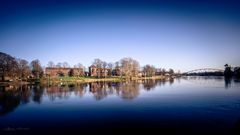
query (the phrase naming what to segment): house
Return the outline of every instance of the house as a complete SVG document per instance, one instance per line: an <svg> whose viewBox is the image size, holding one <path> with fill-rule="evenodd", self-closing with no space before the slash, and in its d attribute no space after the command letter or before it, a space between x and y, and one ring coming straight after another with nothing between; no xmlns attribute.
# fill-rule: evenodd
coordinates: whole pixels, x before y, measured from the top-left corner
<svg viewBox="0 0 240 135"><path fill-rule="evenodd" d="M82 68L71 68L55 67L49 67L45 68L45 75L48 75L52 77L62 76L66 76L70 74L71 71L73 74L73 76L84 76L85 73L84 72Z"/></svg>
<svg viewBox="0 0 240 135"><path fill-rule="evenodd" d="M162 70L159 68L158 67L155 71L155 75L162 75Z"/></svg>
<svg viewBox="0 0 240 135"><path fill-rule="evenodd" d="M93 64L93 66L92 64L89 68L89 76L96 77L105 77L109 75L111 71L109 68L97 68L97 66Z"/></svg>
<svg viewBox="0 0 240 135"><path fill-rule="evenodd" d="M89 76L97 76L98 74L97 73L97 69L96 65L91 65L89 68Z"/></svg>

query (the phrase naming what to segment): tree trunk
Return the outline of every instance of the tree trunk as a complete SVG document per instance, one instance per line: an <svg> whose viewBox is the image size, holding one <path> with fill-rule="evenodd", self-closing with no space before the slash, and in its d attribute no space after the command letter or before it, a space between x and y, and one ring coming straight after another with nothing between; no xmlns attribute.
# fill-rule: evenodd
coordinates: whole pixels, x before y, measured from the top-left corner
<svg viewBox="0 0 240 135"><path fill-rule="evenodd" d="M2 81L5 81L5 77L6 76L2 75Z"/></svg>

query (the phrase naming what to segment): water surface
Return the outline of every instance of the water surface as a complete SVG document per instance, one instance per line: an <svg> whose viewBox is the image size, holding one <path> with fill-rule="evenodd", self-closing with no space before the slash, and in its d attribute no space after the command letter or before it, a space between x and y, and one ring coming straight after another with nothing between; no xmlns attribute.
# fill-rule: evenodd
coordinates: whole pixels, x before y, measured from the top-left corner
<svg viewBox="0 0 240 135"><path fill-rule="evenodd" d="M127 82L103 82L60 86L19 86L1 87L0 94L0 132L46 132L50 131L59 132L77 131L82 132L104 132L117 130L124 133L125 129L135 131L140 131L142 130L172 133L176 134L185 133L193 134L198 133L215 133L228 134L239 133L240 125L240 81L237 79L227 79L223 77L184 77L168 81L150 80Z"/></svg>

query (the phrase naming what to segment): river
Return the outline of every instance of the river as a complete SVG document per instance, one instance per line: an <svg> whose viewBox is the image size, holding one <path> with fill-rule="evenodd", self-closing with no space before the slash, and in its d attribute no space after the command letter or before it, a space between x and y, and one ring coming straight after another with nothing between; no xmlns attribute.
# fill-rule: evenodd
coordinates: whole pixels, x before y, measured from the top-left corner
<svg viewBox="0 0 240 135"><path fill-rule="evenodd" d="M126 129L134 132L137 131L160 132L175 134L194 134L199 133L234 134L238 134L240 129L240 80L232 78L228 79L221 77L203 77L194 76L190 77L183 77L168 81L152 80L147 80L127 82L99 82L73 85L55 86L41 86L37 85L33 86L28 85L18 86L1 87L0 92L0 132L10 132L14 133L29 132L33 133L59 132L98 132L120 132L125 133Z"/></svg>

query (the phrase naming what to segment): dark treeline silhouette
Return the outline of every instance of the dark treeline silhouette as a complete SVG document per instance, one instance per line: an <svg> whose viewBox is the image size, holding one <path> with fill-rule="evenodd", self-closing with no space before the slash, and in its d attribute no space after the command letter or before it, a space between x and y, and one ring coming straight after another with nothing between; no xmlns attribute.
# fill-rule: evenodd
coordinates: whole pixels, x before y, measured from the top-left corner
<svg viewBox="0 0 240 135"><path fill-rule="evenodd" d="M226 64L225 65L224 76L226 77L230 77L235 76L236 77L240 77L240 67L231 67L230 65Z"/></svg>
<svg viewBox="0 0 240 135"><path fill-rule="evenodd" d="M226 89L231 87L232 83L232 81L237 82L239 81L240 75L240 67L231 67L231 66L227 64L223 65L225 66L224 75L225 87Z"/></svg>

